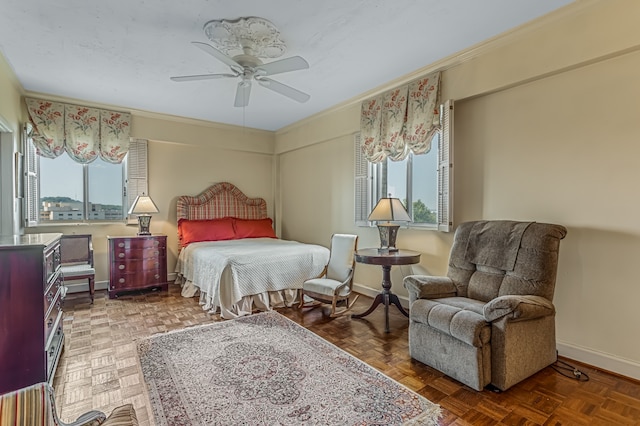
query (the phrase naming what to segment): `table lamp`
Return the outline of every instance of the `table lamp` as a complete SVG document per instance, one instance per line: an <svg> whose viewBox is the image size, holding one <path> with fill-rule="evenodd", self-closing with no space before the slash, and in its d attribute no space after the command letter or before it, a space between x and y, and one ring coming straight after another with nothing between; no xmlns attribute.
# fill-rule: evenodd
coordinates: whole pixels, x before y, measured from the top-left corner
<svg viewBox="0 0 640 426"><path fill-rule="evenodd" d="M398 198L392 198L381 198L368 217L368 221L377 221L379 231L381 246L378 250L380 252L397 252L398 250L395 245L399 225L390 223L394 221L406 221L410 222L412 220L402 203ZM386 223L379 223L384 220Z"/></svg>
<svg viewBox="0 0 640 426"><path fill-rule="evenodd" d="M157 207L151 198L143 193L142 195L137 196L134 202L128 212L128 214L134 214L138 215L139 232L136 235L151 235L149 229L151 218L151 213L158 213L159 211Z"/></svg>

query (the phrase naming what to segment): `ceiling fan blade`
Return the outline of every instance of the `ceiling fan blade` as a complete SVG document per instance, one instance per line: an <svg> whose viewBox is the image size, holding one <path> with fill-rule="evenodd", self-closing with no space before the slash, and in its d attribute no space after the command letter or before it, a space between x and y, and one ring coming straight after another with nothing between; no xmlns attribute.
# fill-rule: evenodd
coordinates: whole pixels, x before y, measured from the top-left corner
<svg viewBox="0 0 640 426"><path fill-rule="evenodd" d="M189 81L203 80L223 78L233 77L231 78L237 77L237 74L207 74L203 75L196 75L184 76L170 77L170 80L178 82Z"/></svg>
<svg viewBox="0 0 640 426"><path fill-rule="evenodd" d="M308 69L309 65L306 60L299 56L295 56L293 57L287 58L280 60L261 65L257 69L260 74L266 76L271 75L303 69Z"/></svg>
<svg viewBox="0 0 640 426"><path fill-rule="evenodd" d="M234 105L236 107L244 107L248 105L251 91L251 82L247 80L242 80L244 81L239 82L237 87L235 100Z"/></svg>
<svg viewBox="0 0 640 426"><path fill-rule="evenodd" d="M301 103L303 103L310 99L311 96L292 87L268 78L260 77L262 78L256 79L259 83L262 86Z"/></svg>
<svg viewBox="0 0 640 426"><path fill-rule="evenodd" d="M231 58L212 46L208 44L194 41L192 44L224 63L231 67L234 71L238 72L242 72L243 68L244 67Z"/></svg>

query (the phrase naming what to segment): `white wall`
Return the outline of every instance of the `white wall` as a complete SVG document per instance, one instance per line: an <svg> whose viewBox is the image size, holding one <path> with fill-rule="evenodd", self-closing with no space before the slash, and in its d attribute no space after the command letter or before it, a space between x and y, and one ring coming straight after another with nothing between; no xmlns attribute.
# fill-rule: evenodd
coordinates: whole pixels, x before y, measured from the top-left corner
<svg viewBox="0 0 640 426"><path fill-rule="evenodd" d="M20 135L20 109L13 107L19 103L22 89L12 72L10 66L0 54L0 176L1 180L0 187L0 233L9 234L20 232L21 200L15 198L15 180L16 172L14 154L19 151Z"/></svg>
<svg viewBox="0 0 640 426"><path fill-rule="evenodd" d="M636 338L640 314L634 303L640 298L640 288L635 261L640 258L640 197L636 196L640 173L640 121L638 117L640 93L640 25L640 2L625 0L581 1L559 13L530 24L501 38L410 74L405 80L442 67L442 99L456 99L454 174L454 218L456 222L480 219L511 219L558 223L568 227L568 234L561 244L559 272L554 302L557 308L557 337L560 354L640 379L640 340ZM362 247L378 245L376 230L353 227L353 170L330 172L333 163L346 168L353 159L352 141L348 136L359 129L359 102L353 102L277 131L276 150L280 158L281 221L286 224L287 237L321 241L324 236L339 231L358 232ZM397 246L422 252L421 264L430 274L445 275L452 235L437 232L400 229ZM374 266L357 265L355 282L379 290L381 270ZM400 268L393 268L393 291L405 296ZM308 205L312 200L319 200L314 209ZM372 92L394 86L395 82Z"/></svg>

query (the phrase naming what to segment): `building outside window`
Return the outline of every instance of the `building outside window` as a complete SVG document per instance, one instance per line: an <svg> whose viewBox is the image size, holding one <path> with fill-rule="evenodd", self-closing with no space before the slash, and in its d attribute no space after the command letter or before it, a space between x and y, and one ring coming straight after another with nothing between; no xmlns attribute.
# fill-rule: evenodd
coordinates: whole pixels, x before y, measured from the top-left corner
<svg viewBox="0 0 640 426"><path fill-rule="evenodd" d="M119 164L110 163L98 158L87 164L77 163L65 153L53 159L37 155L35 148L28 140L25 149L26 172L26 226L34 226L59 223L109 222L126 220L130 203L142 192L148 193L147 176L147 140L131 139L129 151L123 162Z"/></svg>
<svg viewBox="0 0 640 426"><path fill-rule="evenodd" d="M65 153L54 159L39 157L39 183L40 189L39 218L41 223L61 221L113 221L123 220L126 214L124 206L123 187L125 171L124 164L114 164L105 162L99 158L88 164L81 164L74 161Z"/></svg>

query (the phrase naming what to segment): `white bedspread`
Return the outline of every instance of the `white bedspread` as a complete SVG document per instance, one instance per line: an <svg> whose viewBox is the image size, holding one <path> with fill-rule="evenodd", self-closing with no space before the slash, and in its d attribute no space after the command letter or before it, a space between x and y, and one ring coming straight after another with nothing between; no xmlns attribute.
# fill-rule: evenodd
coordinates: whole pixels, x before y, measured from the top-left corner
<svg viewBox="0 0 640 426"><path fill-rule="evenodd" d="M214 310L220 306L223 317L229 317L231 313L242 314L232 307L247 297L281 290L301 288L304 281L320 274L329 259L329 250L325 247L292 241L268 238L255 238L238 240L192 243L181 251L175 268L182 282L190 283L201 291L201 302L206 310ZM194 293L191 289L186 293Z"/></svg>

